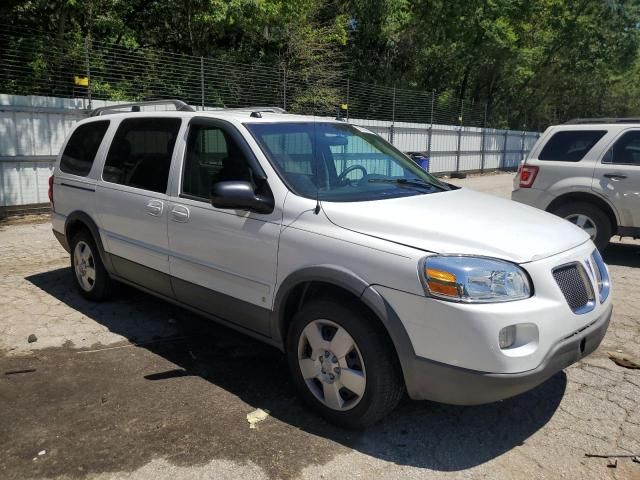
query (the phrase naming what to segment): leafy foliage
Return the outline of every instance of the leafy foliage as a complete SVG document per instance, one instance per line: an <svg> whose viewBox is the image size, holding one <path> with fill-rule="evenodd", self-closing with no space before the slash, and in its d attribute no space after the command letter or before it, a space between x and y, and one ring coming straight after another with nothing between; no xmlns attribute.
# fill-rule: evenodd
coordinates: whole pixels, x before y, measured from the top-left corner
<svg viewBox="0 0 640 480"><path fill-rule="evenodd" d="M88 36L96 43L113 44L129 55L141 55L142 50L172 52L188 63L193 56L245 64L273 65L275 72L269 82L289 82L286 101L293 109L332 112L344 99L344 81L398 87L396 115L423 119L432 89L438 91L438 108L451 108L453 122L464 122L464 105L485 111L492 126L537 129L575 116L640 115L640 2L634 0L183 0L7 0L0 5L0 21L17 33L10 46L5 39L0 41L0 49L16 48L16 42L37 43L41 37L53 40L40 46L43 53L24 59L24 68L39 75L49 75L52 94L65 87L54 73L64 66L78 71L83 66L83 45ZM96 93L112 99L130 98L137 78L145 78L145 85L162 82L165 89L188 96L189 86L199 83L199 78L184 78L181 83L161 68L148 67L128 76L125 71L116 83L96 81ZM261 89L260 80L228 87L240 105L250 89ZM21 81L0 79L0 88L29 92L29 75ZM389 98L371 98L370 104L382 115ZM401 92L413 89L423 91L424 106L413 97ZM110 58L91 58L92 68L109 65ZM204 101L222 103L221 91L214 91ZM57 49L65 52L55 60L45 52ZM144 98L144 90L135 94Z"/></svg>

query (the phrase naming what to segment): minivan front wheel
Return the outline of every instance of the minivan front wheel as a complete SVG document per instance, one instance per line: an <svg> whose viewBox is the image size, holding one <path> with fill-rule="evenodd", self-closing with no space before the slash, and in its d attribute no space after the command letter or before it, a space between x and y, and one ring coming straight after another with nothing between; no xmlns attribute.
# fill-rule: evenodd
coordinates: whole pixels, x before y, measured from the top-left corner
<svg viewBox="0 0 640 480"><path fill-rule="evenodd" d="M401 373L395 353L383 331L369 312L346 300L339 302L326 299L312 300L295 314L287 339L287 354L289 366L296 388L307 403L333 424L350 428L363 428L376 422L393 410L402 396L404 390Z"/></svg>
<svg viewBox="0 0 640 480"><path fill-rule="evenodd" d="M552 212L583 229L591 238L598 250L603 251L607 246L612 235L612 228L611 223L607 215L598 207L589 203L577 202L563 205Z"/></svg>

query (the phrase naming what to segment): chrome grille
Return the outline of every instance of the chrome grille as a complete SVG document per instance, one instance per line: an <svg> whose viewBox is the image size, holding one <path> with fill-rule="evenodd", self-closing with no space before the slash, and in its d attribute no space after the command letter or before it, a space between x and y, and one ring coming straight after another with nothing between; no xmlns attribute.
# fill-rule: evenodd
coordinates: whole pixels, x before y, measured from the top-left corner
<svg viewBox="0 0 640 480"><path fill-rule="evenodd" d="M556 268L552 273L570 308L577 313L585 313L585 311L591 310L593 306L594 297L592 289L585 271L579 264L573 263Z"/></svg>

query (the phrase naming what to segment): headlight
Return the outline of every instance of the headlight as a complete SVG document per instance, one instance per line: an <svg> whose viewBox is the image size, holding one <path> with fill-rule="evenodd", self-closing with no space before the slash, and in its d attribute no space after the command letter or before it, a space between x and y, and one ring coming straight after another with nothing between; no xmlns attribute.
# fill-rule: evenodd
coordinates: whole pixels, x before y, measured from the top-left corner
<svg viewBox="0 0 640 480"><path fill-rule="evenodd" d="M596 277L600 303L602 303L608 298L610 291L610 279L608 269L598 250L596 248L592 254L592 260L595 265L594 273Z"/></svg>
<svg viewBox="0 0 640 480"><path fill-rule="evenodd" d="M428 294L435 297L461 302L472 303L488 303L512 301L530 298L532 289L527 274L515 264L495 259L479 257L463 256L436 255L425 258L422 267L424 284Z"/></svg>

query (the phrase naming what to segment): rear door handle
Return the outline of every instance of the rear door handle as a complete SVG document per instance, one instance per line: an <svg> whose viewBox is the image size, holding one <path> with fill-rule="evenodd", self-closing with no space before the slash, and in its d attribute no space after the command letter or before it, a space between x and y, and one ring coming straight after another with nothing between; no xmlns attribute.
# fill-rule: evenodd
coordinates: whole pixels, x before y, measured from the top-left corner
<svg viewBox="0 0 640 480"><path fill-rule="evenodd" d="M163 202L159 200L151 200L147 203L146 208L146 210L149 215L156 216L161 216L163 211L164 206L164 202Z"/></svg>
<svg viewBox="0 0 640 480"><path fill-rule="evenodd" d="M183 223L188 222L190 216L190 212L188 208L180 205L175 205L171 212L173 220L177 222Z"/></svg>
<svg viewBox="0 0 640 480"><path fill-rule="evenodd" d="M622 174L609 173L603 175L604 177L609 178L615 181L616 181L628 178L627 177L626 175Z"/></svg>

